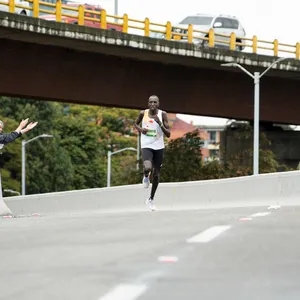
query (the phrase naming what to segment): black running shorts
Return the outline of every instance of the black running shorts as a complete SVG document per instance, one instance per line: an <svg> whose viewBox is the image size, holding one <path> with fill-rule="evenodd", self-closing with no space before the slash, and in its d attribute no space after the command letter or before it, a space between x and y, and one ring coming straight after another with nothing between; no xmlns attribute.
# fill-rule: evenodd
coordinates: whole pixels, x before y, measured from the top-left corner
<svg viewBox="0 0 300 300"><path fill-rule="evenodd" d="M147 160L150 160L152 163L152 165L156 170L160 170L161 166L162 166L164 153L164 148L162 149L156 150L149 148L142 148L142 156L143 162Z"/></svg>

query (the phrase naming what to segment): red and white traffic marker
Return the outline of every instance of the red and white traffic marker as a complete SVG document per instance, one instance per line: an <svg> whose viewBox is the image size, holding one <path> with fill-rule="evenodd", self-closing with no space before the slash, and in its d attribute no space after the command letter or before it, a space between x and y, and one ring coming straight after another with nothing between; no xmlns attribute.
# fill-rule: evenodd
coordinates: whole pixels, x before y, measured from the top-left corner
<svg viewBox="0 0 300 300"><path fill-rule="evenodd" d="M10 219L14 217L10 215L9 215L5 216L2 216L3 219Z"/></svg>
<svg viewBox="0 0 300 300"><path fill-rule="evenodd" d="M33 214L31 216L35 217L39 217L41 215L38 213L31 213Z"/></svg>
<svg viewBox="0 0 300 300"><path fill-rule="evenodd" d="M253 219L250 217L243 217L238 220L240 221L250 221Z"/></svg>
<svg viewBox="0 0 300 300"><path fill-rule="evenodd" d="M160 256L159 258L158 256L158 260L159 262L168 263L174 263L178 262L178 257L174 256Z"/></svg>

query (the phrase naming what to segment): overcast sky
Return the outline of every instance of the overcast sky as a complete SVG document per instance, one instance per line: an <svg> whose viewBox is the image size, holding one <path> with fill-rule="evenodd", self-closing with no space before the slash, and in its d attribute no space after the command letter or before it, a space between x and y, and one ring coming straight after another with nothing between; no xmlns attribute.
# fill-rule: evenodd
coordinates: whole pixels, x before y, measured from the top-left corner
<svg viewBox="0 0 300 300"><path fill-rule="evenodd" d="M256 34L259 39L267 40L271 41L277 38L281 43L296 44L300 39L299 29L300 1L288 0L283 1L275 0L271 1L261 0L243 1L239 0L218 0L210 1L188 0L180 1L176 0L153 0L149 1L145 0L118 0L118 9L119 15L126 13L132 18L143 19L147 17L154 22L164 23L169 20L173 23L177 23L188 15L197 13L216 14L224 14L233 15L237 17L243 25L246 31L247 37L251 37ZM109 13L113 14L114 10L114 0L89 0L96 4L97 3L106 9ZM185 120L194 119L196 123L202 122L202 118L198 118L184 117ZM207 123L215 123L213 118L205 118ZM217 124L225 122L222 119Z"/></svg>

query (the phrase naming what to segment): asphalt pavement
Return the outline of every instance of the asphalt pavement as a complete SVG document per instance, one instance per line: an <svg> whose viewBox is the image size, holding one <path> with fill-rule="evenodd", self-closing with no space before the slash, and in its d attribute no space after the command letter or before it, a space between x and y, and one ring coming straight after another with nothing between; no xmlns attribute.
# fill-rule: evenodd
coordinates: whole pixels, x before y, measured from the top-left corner
<svg viewBox="0 0 300 300"><path fill-rule="evenodd" d="M109 213L88 213L30 216L0 220L0 299L11 300L61 300L159 300L170 299L174 300L225 299L300 300L300 249L298 239L300 232L300 207L244 207L183 211L144 211Z"/></svg>

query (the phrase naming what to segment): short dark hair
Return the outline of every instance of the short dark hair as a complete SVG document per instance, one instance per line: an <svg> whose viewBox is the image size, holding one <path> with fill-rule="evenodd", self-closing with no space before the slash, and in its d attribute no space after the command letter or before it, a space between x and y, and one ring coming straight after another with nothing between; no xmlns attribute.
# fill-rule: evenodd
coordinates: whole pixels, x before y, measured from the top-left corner
<svg viewBox="0 0 300 300"><path fill-rule="evenodd" d="M150 100L150 98L156 98L159 102L159 97L155 95L151 95L148 100Z"/></svg>

